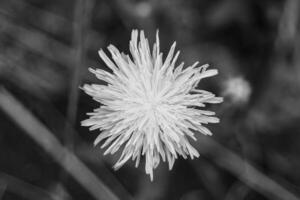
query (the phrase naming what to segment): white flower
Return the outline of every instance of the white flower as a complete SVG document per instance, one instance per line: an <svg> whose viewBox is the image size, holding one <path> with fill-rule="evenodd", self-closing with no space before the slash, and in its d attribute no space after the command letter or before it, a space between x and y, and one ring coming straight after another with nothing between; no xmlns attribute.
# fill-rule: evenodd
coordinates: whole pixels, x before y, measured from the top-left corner
<svg viewBox="0 0 300 200"><path fill-rule="evenodd" d="M239 104L243 104L248 102L251 94L251 87L248 81L246 80L242 77L238 76L238 77L229 78L229 79L225 81L223 95L230 98L233 103Z"/></svg>
<svg viewBox="0 0 300 200"><path fill-rule="evenodd" d="M139 164L142 155L145 157L145 172L150 175L151 180L153 180L153 171L158 165L161 159L168 162L170 171L176 158L180 155L185 158L189 155L192 159L199 156L198 151L189 144L188 136L196 141L193 130L197 130L206 135L213 134L202 124L213 123L218 123L219 119L213 116L214 112L198 109L205 106L205 103L221 103L222 99L207 91L195 89L201 79L212 76L217 74L217 69L207 70L208 65L197 67L198 62L184 69L182 63L175 68L175 64L180 52L177 52L173 57L176 43L172 45L164 62L163 56L160 52L160 47L158 33L156 35L156 42L151 53L148 41L145 37L143 31L140 32L140 37L138 42L138 30L133 30L131 35L130 48L131 56L119 52L115 46L109 45L108 50L110 51L113 61L109 59L102 49L98 52L100 56L113 73L110 73L101 69L89 69L99 79L109 83L105 85L92 84L83 86L83 90L95 100L102 104L99 108L95 109L93 113L87 113L91 117L81 122L83 126L90 126L90 130L100 129L102 131L95 141L95 145L104 140L101 148L108 147L104 154L105 155L109 153L113 154L121 148L122 153L114 168L118 169L131 158L136 161L136 168Z"/></svg>

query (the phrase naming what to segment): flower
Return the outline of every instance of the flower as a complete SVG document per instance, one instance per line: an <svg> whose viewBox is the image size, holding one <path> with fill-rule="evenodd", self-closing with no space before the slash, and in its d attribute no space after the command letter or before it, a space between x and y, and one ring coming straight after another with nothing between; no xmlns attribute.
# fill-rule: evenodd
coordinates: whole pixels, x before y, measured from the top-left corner
<svg viewBox="0 0 300 200"><path fill-rule="evenodd" d="M158 31L156 35L156 40L151 53L148 41L141 30L140 35L137 30L133 30L131 35L130 48L131 56L122 53L113 45L108 45L113 61L102 50L98 51L100 56L113 73L100 69L89 69L99 79L105 81L109 85L85 84L82 89L96 101L103 104L92 113L88 113L90 118L82 121L82 126L89 126L91 130L99 129L102 131L94 142L95 146L103 140L102 148L108 147L104 154L113 154L121 148L123 152L113 168L118 169L131 158L136 161L136 168L139 164L141 156L145 156L145 170L153 181L153 170L157 167L161 160L168 161L170 171L176 158L180 155L185 158L189 155L192 159L199 156L198 152L190 143L188 137L196 140L193 130L197 130L206 135L213 134L202 124L213 123L218 123L219 119L213 116L214 112L199 109L205 107L205 103L221 103L222 99L207 91L195 89L200 80L217 74L217 69L207 69L208 65L197 67L198 62L184 69L182 63L175 68L175 64L179 55L179 51L174 55L176 42L172 45L164 62L160 47Z"/></svg>
<svg viewBox="0 0 300 200"><path fill-rule="evenodd" d="M224 84L224 88L223 95L226 97L224 98L229 97L232 103L234 103L238 105L242 105L248 102L251 95L252 90L250 85L249 82L242 77L240 76L236 76L238 77L233 77L226 80Z"/></svg>

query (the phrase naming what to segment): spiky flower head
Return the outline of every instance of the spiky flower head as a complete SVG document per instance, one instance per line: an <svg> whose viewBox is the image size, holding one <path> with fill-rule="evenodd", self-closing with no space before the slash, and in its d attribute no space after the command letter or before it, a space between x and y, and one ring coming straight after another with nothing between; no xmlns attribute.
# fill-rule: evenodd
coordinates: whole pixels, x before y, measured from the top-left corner
<svg viewBox="0 0 300 200"><path fill-rule="evenodd" d="M145 157L145 170L153 181L153 170L157 167L161 160L168 161L170 171L176 158L180 155L186 158L190 155L191 159L200 156L198 152L190 143L188 138L196 140L193 130L208 135L213 134L202 124L213 123L218 123L219 119L213 116L214 112L200 109L207 103L221 103L222 99L207 91L195 89L200 80L217 74L217 70L213 69L208 70L208 65L197 67L198 62L184 69L183 63L176 67L176 61L179 55L179 51L174 55L176 42L172 45L165 60L160 52L158 31L156 35L156 41L151 52L148 41L145 37L143 31L132 30L130 48L130 56L120 52L115 46L109 44L108 49L112 57L112 61L102 50L98 51L100 56L113 73L100 69L89 69L99 79L105 81L107 85L92 84L83 86L83 90L96 101L102 104L99 108L95 109L93 113L87 113L91 116L82 122L82 126L89 126L91 130L99 129L102 131L96 139L94 144L104 141L101 147L108 147L104 154L113 154L121 148L122 153L114 168L118 169L131 158L136 161L136 168L139 164L141 156Z"/></svg>

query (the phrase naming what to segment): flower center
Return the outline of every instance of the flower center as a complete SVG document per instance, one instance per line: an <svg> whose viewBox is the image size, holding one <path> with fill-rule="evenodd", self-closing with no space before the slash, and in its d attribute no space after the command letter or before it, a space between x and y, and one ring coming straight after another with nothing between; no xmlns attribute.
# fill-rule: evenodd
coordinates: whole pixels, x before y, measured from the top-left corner
<svg viewBox="0 0 300 200"><path fill-rule="evenodd" d="M149 111L151 110L154 111L157 107L157 102L151 101L147 101L146 103L145 101L144 108Z"/></svg>

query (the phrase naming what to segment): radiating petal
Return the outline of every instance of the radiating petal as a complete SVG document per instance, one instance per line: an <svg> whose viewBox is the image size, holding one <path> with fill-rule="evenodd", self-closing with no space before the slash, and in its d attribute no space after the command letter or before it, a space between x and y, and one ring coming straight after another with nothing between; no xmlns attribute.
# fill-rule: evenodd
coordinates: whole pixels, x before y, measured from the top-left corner
<svg viewBox="0 0 300 200"><path fill-rule="evenodd" d="M114 169L119 169L130 159L135 160L135 166L138 167L142 156L145 157L145 170L153 181L153 170L159 165L160 160L168 162L169 168L171 170L178 156L195 158L199 156L199 152L189 143L189 138L196 140L195 135L196 130L205 135L212 135L211 131L202 124L218 123L219 121L214 112L201 109L208 103L219 103L224 100L220 97L216 97L213 93L196 88L201 79L213 76L218 73L216 69L208 69L208 64L197 67L198 62L183 69L184 63L176 67L176 62L179 56L179 50L174 56L176 41L171 47L164 62L160 47L158 30L156 34L156 39L152 52L143 31L132 30L129 46L131 55L122 54L114 45L109 45L108 49L111 55L111 60L101 49L98 54L112 72L112 74L102 69L88 69L99 79L107 83L107 85L91 84L86 84L81 88L95 100L100 103L99 108L88 114L89 118L81 122L81 126L87 126L92 130L98 129L102 131L95 140L94 145L100 144L101 148L106 148L104 155L122 151L121 156L114 166Z"/></svg>

